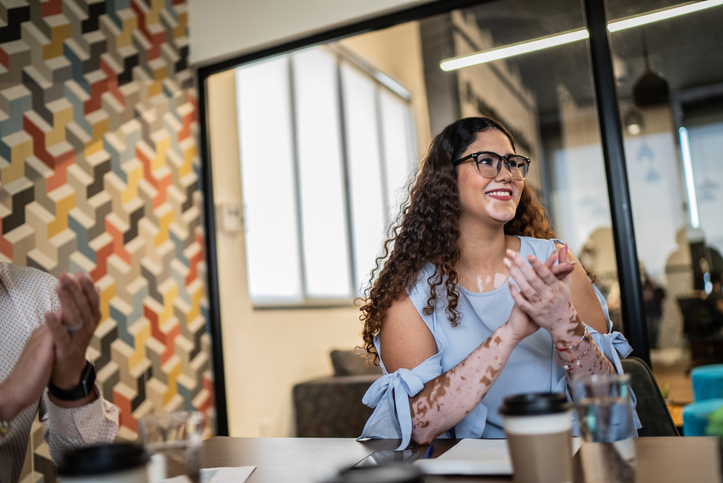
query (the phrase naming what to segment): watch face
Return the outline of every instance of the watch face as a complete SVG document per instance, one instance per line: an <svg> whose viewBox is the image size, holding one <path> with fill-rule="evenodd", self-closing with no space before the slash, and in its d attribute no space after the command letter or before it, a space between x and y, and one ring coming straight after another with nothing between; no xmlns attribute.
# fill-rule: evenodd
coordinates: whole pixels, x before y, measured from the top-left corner
<svg viewBox="0 0 723 483"><path fill-rule="evenodd" d="M56 387L51 381L48 387L51 394L58 399L68 401L74 401L88 397L92 393L96 377L94 366L87 360L78 385L74 388L66 390Z"/></svg>
<svg viewBox="0 0 723 483"><path fill-rule="evenodd" d="M81 385L85 394L84 398L85 397L89 396L92 392L96 376L95 370L93 364L87 361L83 373L81 377Z"/></svg>

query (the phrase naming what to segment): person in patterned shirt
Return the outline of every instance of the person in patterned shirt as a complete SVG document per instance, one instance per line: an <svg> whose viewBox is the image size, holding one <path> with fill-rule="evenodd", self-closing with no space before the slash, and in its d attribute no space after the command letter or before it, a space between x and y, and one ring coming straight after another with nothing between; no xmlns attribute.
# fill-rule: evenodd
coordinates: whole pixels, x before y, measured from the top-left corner
<svg viewBox="0 0 723 483"><path fill-rule="evenodd" d="M93 283L86 275L79 273L72 277L63 273L59 279L37 269L0 263L0 382L0 482L17 482L22 470L33 420L38 412L45 425L44 438L48 442L51 456L56 465L60 465L64 453L73 448L114 441L118 430L118 410L113 404L103 399L97 385L88 383L91 369L84 355L101 316L99 295Z"/></svg>

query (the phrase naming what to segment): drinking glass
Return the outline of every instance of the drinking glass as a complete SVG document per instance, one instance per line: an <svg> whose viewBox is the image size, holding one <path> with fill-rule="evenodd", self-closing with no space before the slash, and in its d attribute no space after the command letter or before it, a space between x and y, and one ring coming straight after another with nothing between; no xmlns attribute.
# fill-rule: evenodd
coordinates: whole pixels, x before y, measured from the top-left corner
<svg viewBox="0 0 723 483"><path fill-rule="evenodd" d="M636 478L636 456L633 438L635 434L630 394L629 375L589 375L574 378L571 385L576 404L576 410L582 439L581 454L582 465L586 483L634 483Z"/></svg>
<svg viewBox="0 0 723 483"><path fill-rule="evenodd" d="M197 412L174 412L151 414L144 416L138 420L139 432L146 450L151 455L150 480L153 483L162 479L185 475L194 483L198 483L200 479L200 458L202 415Z"/></svg>

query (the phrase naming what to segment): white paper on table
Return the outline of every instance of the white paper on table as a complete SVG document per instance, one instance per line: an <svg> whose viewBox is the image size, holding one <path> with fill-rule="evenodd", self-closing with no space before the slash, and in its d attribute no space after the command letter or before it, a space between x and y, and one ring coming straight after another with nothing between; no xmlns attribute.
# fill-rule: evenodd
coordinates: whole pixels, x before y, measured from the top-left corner
<svg viewBox="0 0 723 483"><path fill-rule="evenodd" d="M256 466L245 466L243 467L227 467L204 469L201 470L201 483L243 483L252 473L255 470Z"/></svg>
<svg viewBox="0 0 723 483"><path fill-rule="evenodd" d="M256 468L255 466L245 466L243 467L226 467L205 469L201 469L200 474L200 483L244 483ZM179 476L173 478L161 480L162 483L191 483L189 476Z"/></svg>
<svg viewBox="0 0 723 483"><path fill-rule="evenodd" d="M512 465L506 439L463 439L449 450L438 458L417 460L414 464L425 474L448 475L512 475ZM572 456L578 451L581 445L581 438L572 438Z"/></svg>

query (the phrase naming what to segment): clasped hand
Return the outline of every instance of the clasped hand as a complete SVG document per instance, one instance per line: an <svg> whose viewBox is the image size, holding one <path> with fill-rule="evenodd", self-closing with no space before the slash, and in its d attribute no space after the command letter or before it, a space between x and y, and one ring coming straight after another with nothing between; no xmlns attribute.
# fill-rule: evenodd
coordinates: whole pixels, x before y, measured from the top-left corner
<svg viewBox="0 0 723 483"><path fill-rule="evenodd" d="M576 313L572 303L570 289L571 274L574 268L574 262L569 262L567 255L567 246L560 249L558 265L553 265L558 258L558 253L553 253L544 264L534 256L527 257L531 264L527 264L519 253L508 250L508 258L504 260L511 277L517 284L519 289L509 282L510 291L514 301L513 315L523 313L529 318L528 325L533 324L527 330L525 335L529 335L540 327L547 329L556 341L566 335L570 324L575 321Z"/></svg>
<svg viewBox="0 0 723 483"><path fill-rule="evenodd" d="M72 389L78 385L85 365L85 353L94 332L101 318L99 294L92 282L86 275L79 273L72 278L64 273L60 276L56 291L60 301L60 307L57 311L45 313L45 324L34 330L24 348L12 372L2 384L3 397L12 398L5 403L14 410L2 414L2 418L11 419L24 408L36 402L50 381L60 389Z"/></svg>

